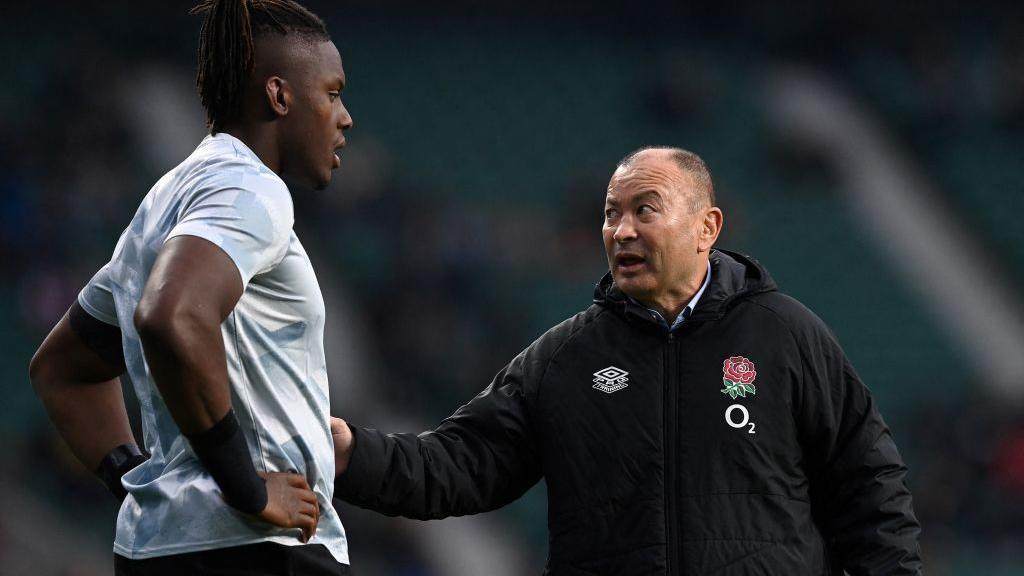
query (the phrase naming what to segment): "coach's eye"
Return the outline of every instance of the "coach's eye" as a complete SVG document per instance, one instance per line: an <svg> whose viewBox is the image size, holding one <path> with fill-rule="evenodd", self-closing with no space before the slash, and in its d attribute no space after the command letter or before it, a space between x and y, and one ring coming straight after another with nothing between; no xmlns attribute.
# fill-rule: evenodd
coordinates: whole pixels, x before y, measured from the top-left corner
<svg viewBox="0 0 1024 576"><path fill-rule="evenodd" d="M340 93L335 91L331 91L333 92L329 92L329 97L331 102L333 102L338 98L340 97Z"/></svg>
<svg viewBox="0 0 1024 576"><path fill-rule="evenodd" d="M605 210L605 218L607 219L611 219L618 214L618 211L610 208Z"/></svg>
<svg viewBox="0 0 1024 576"><path fill-rule="evenodd" d="M654 212L654 208L650 205L645 204L641 206L637 209L637 213L640 215L648 214Z"/></svg>

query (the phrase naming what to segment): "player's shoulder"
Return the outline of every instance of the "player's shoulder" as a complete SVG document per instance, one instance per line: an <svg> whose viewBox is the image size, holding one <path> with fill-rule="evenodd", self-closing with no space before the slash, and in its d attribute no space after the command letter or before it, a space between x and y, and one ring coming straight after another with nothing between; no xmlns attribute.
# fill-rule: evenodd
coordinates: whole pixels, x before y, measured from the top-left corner
<svg viewBox="0 0 1024 576"><path fill-rule="evenodd" d="M256 203L271 211L290 214L293 210L291 196L287 186L281 178L263 164L255 154L238 139L223 133L205 138L191 155L173 171L172 185L183 198L186 206L199 202L212 201L235 203L228 197L237 197L240 204Z"/></svg>
<svg viewBox="0 0 1024 576"><path fill-rule="evenodd" d="M276 192L287 192L287 187L283 180L263 163L254 152L247 147L242 141L226 133L219 133L206 137L183 165L196 179L209 183Z"/></svg>

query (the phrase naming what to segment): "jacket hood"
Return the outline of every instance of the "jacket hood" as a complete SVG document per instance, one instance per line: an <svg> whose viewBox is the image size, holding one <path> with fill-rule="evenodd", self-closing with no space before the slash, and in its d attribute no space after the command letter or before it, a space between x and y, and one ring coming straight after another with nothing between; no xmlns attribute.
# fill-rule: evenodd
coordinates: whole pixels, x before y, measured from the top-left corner
<svg viewBox="0 0 1024 576"><path fill-rule="evenodd" d="M747 297L766 292L777 290L777 286L766 269L758 262L749 256L721 249L713 249L709 257L711 268L711 280L689 320L712 320L721 317L733 304ZM627 316L634 315L650 321L650 317L648 311L628 298L614 283L611 272L607 272L596 286L594 294L594 303Z"/></svg>

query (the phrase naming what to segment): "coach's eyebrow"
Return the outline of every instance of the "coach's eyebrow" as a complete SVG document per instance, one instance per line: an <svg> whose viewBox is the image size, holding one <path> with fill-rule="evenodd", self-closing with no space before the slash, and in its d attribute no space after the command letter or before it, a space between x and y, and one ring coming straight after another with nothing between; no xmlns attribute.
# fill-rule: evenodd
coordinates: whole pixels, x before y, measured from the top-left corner
<svg viewBox="0 0 1024 576"><path fill-rule="evenodd" d="M644 201L655 200L659 202L663 199L661 194L656 190L647 190L640 193L635 196L634 200L638 202Z"/></svg>

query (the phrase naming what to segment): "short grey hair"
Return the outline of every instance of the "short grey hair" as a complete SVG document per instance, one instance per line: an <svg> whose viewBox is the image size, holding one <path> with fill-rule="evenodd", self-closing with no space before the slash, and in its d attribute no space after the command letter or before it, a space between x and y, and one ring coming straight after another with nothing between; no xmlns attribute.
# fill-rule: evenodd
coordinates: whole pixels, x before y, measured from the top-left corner
<svg viewBox="0 0 1024 576"><path fill-rule="evenodd" d="M669 146L644 146L633 151L622 158L617 165L616 169L629 168L640 154L647 151L658 150L667 152L670 158L682 172L691 176L699 193L693 200L692 210L700 209L706 201L708 206L712 207L716 206L716 198L712 176L704 160L697 154L681 148Z"/></svg>

